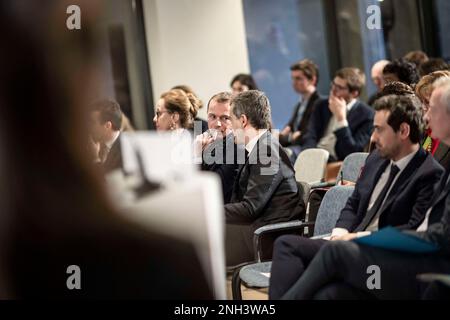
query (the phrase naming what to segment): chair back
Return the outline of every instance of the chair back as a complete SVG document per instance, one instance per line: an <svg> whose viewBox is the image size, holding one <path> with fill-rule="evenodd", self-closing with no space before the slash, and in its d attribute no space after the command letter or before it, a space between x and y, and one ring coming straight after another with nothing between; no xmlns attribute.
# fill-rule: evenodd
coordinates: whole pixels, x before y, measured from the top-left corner
<svg viewBox="0 0 450 320"><path fill-rule="evenodd" d="M345 158L343 162L340 170L337 177L338 182L341 178L348 181L356 182L359 176L367 158L370 153L361 152L357 152L349 155Z"/></svg>
<svg viewBox="0 0 450 320"><path fill-rule="evenodd" d="M349 197L350 197L354 190L354 186L335 186L326 192L319 209L315 223L314 230L314 236L323 235L331 233L333 228L334 228L342 210L345 206Z"/></svg>
<svg viewBox="0 0 450 320"><path fill-rule="evenodd" d="M317 148L313 148L302 151L297 158L294 165L295 173L295 177L297 181L301 181L310 184L321 182L325 175L326 167L328 160L329 156L329 152L325 150Z"/></svg>

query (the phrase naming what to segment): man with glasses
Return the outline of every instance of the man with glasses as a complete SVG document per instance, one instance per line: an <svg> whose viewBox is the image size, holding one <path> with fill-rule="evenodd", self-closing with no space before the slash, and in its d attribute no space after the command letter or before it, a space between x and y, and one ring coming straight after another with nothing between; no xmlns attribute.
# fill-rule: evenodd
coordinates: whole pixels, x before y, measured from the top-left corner
<svg viewBox="0 0 450 320"><path fill-rule="evenodd" d="M234 142L234 138L232 132L230 117L230 109L231 93L227 92L222 92L213 96L208 103L207 108L207 114L208 130L202 134L197 136L195 142L195 152L198 163L201 163L202 170L215 172L220 176L222 184L224 203L229 203L231 196L234 182L238 168L238 164L236 160L238 153L238 147ZM241 150L242 154L245 151Z"/></svg>
<svg viewBox="0 0 450 320"><path fill-rule="evenodd" d="M341 161L348 155L355 152L362 152L369 143L373 125L374 111L364 103L358 100L361 92L365 84L365 77L362 71L356 68L344 68L337 71L336 75L331 84L329 99L318 102L313 114L310 125L305 135L302 149L315 148L321 148L330 152L330 162L335 161Z"/></svg>

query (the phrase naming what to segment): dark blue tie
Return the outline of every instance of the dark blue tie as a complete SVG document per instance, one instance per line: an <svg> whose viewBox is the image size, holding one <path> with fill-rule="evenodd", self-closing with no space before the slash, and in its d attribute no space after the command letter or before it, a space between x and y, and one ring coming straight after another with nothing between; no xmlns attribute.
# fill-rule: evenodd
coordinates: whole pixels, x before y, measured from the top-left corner
<svg viewBox="0 0 450 320"><path fill-rule="evenodd" d="M385 185L375 202L371 209L367 212L362 222L359 226L356 231L364 231L374 218L378 215L385 198L391 186L394 179L400 170L395 164L392 164L388 180Z"/></svg>

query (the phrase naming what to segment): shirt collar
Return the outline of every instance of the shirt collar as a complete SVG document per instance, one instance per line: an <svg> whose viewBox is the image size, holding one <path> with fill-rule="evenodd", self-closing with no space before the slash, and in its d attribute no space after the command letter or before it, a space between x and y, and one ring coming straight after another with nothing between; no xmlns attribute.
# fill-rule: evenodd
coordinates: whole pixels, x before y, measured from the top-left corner
<svg viewBox="0 0 450 320"><path fill-rule="evenodd" d="M356 103L357 101L356 99L352 99L347 105L347 111L350 111Z"/></svg>
<svg viewBox="0 0 450 320"><path fill-rule="evenodd" d="M391 164L395 164L400 170L400 172L404 170L409 163L418 151L415 151L400 159L396 161L395 162L391 160Z"/></svg>
<svg viewBox="0 0 450 320"><path fill-rule="evenodd" d="M264 133L268 131L266 130L268 129L258 130L258 135L257 135L250 140L245 147L249 155L251 153L257 143L257 142Z"/></svg>
<svg viewBox="0 0 450 320"><path fill-rule="evenodd" d="M105 144L110 150L112 146L119 136L120 134L120 130L116 132L115 132L112 139L111 140L106 142Z"/></svg>

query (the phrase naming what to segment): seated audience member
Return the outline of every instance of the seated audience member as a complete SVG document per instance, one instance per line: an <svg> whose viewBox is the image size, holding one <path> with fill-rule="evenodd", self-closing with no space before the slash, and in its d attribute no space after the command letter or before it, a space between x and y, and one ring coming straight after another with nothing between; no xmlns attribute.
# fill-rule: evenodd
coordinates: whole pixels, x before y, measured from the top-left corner
<svg viewBox="0 0 450 320"><path fill-rule="evenodd" d="M250 74L239 74L235 76L234 76L230 84L231 89L233 94L239 94L239 93L251 90L258 90L258 89L257 85L253 78Z"/></svg>
<svg viewBox="0 0 450 320"><path fill-rule="evenodd" d="M424 63L425 63L430 60L429 59L428 55L424 52L420 50L415 50L407 53L403 58L407 61L414 64L417 68Z"/></svg>
<svg viewBox="0 0 450 320"><path fill-rule="evenodd" d="M301 145L303 141L303 136L309 124L311 115L313 111L315 103L320 98L316 88L319 78L319 71L317 65L311 60L306 59L297 62L290 67L291 72L292 86L295 92L300 95L300 101L295 105L293 113L288 123L280 133L279 138L280 144L288 148L292 151L291 161L294 163L301 150Z"/></svg>
<svg viewBox="0 0 450 320"><path fill-rule="evenodd" d="M450 148L438 139L435 139L430 127L426 124L427 126L425 134L421 144L424 149L432 154L435 158L446 170L450 168ZM429 108L429 101L432 93L433 87L434 82L441 78L450 78L450 71L437 71L423 77L416 86L415 90L417 95L422 102L423 113L425 114Z"/></svg>
<svg viewBox="0 0 450 320"><path fill-rule="evenodd" d="M384 67L383 72L383 77L385 84L393 81L399 81L411 86L419 81L419 77L418 72L416 65L403 59L399 59L391 62Z"/></svg>
<svg viewBox="0 0 450 320"><path fill-rule="evenodd" d="M376 99L376 95L382 90L385 84L384 81L383 75L383 71L384 67L390 62L387 60L380 60L373 65L371 71L371 78L377 89L377 93L376 91L368 100L368 106L372 106Z"/></svg>
<svg viewBox="0 0 450 320"><path fill-rule="evenodd" d="M100 94L97 90L102 84L95 67L99 65L96 44L101 42L94 36L93 23L97 22L104 8L97 1L84 1L83 9L91 13L84 16L82 29L72 33L65 28L65 10L72 1L44 1L37 3L30 2L25 6L11 3L0 10L0 28L7 31L2 38L8 45L2 47L0 62L0 123L0 160L2 212L0 246L1 264L1 299L208 299L213 297L193 246L127 220L124 213L119 214L112 206L103 187L100 176L94 169L86 151L86 143L88 139L89 97ZM23 76L19 70L26 70L27 76Z"/></svg>
<svg viewBox="0 0 450 320"><path fill-rule="evenodd" d="M195 95L183 91L179 89L173 89L162 94L155 109L155 115L153 120L157 131L176 131L181 132L185 129L192 130L194 125L193 120L197 112L200 102Z"/></svg>
<svg viewBox="0 0 450 320"><path fill-rule="evenodd" d="M118 103L111 100L101 100L94 102L91 106L91 123L90 130L92 139L95 144L97 144L96 149L97 150L96 155L97 157L96 162L100 163L105 173L108 173L116 169L120 169L122 166L122 159L120 139L122 120L122 112Z"/></svg>
<svg viewBox="0 0 450 320"><path fill-rule="evenodd" d="M208 119L208 124L209 130L202 134L196 137L196 157L200 153L201 161L201 166L202 170L216 172L221 178L224 201L225 204L230 201L235 179L239 166L237 162L238 147L234 142L234 138L231 125L230 110L231 93L226 92L222 92L213 96L208 103L207 107Z"/></svg>
<svg viewBox="0 0 450 320"><path fill-rule="evenodd" d="M236 178L230 203L225 205L226 228L226 253L227 265L231 266L254 259L253 234L256 229L267 224L282 222L303 218L305 214L305 207L296 182L293 168L288 157L277 141L268 130L271 119L271 113L269 101L262 91L252 90L238 94L231 100L231 120L236 143L245 145L246 156L244 160L242 154L238 159L242 164Z"/></svg>
<svg viewBox="0 0 450 320"><path fill-rule="evenodd" d="M433 195L433 187L439 180L443 172L442 167L428 154L419 145L423 125L421 108L420 103L414 95L404 96L396 96L390 95L377 100L374 105L376 112L374 122L374 131L371 138L378 148L368 157L361 175L356 184L354 192L348 200L337 221L331 235L331 240L349 240L355 237L366 235L386 226L394 226L400 229L416 229L423 220ZM315 240L296 236L281 236L275 243L271 276L270 294L271 298L278 299L297 281L319 250L328 241L319 239Z"/></svg>
<svg viewBox="0 0 450 320"><path fill-rule="evenodd" d="M418 284L417 275L424 273L448 273L450 269L450 187L449 170L441 179L424 219L416 231L402 231L408 234L436 247L437 251L429 253L413 253L401 251L397 251L358 244L352 241L332 241L323 246L300 278L282 298L287 299L311 299L315 298L326 299L359 298L394 299L419 299L423 294L423 288ZM430 100L430 106L425 116L435 136L445 143L450 144L450 85L450 79L444 78L436 81ZM382 284L381 288L374 290L367 286L367 270L370 265L376 265L381 269Z"/></svg>
<svg viewBox="0 0 450 320"><path fill-rule="evenodd" d="M389 95L396 95L400 96L409 95L414 95L415 93L413 89L408 85L402 82L397 81L393 81L385 85L381 91L375 96L375 101L382 97Z"/></svg>
<svg viewBox="0 0 450 320"><path fill-rule="evenodd" d="M360 94L365 82L365 77L361 70L354 68L343 68L337 72L335 77L331 85L330 95L328 100L321 100L316 105L309 124L302 146L303 149L314 148L321 148L330 152L330 161L339 161L344 159L348 155L355 152L362 152L369 142L373 124L373 117L374 113L373 109L357 99Z"/></svg>
<svg viewBox="0 0 450 320"><path fill-rule="evenodd" d="M201 100L199 99L197 94L194 92L192 88L186 85L178 85L172 88L173 89L179 89L183 91L187 94L191 94L195 97L196 97L198 101L195 105L196 110L192 110L192 115L194 119L194 130L195 130L199 131L194 133L200 133L200 127L199 125L199 129L196 129L196 125L197 123L202 126L201 127L201 133L202 133L208 130L208 126L207 121L206 121L202 119L197 116L199 109L203 108L203 104Z"/></svg>
<svg viewBox="0 0 450 320"><path fill-rule="evenodd" d="M382 97L389 95L396 95L400 96L407 95L414 95L414 90L409 86L401 82L395 81L385 85L381 91L375 95L375 101ZM316 217L322 200L326 192L313 192L309 198L309 217ZM344 180L336 182L340 185L353 185L355 183ZM370 153L376 149L375 142L371 141L370 143L369 152Z"/></svg>
<svg viewBox="0 0 450 320"><path fill-rule="evenodd" d="M436 71L446 71L450 70L450 66L441 58L431 58L426 62L420 65L419 68L419 73L421 77L422 77Z"/></svg>

